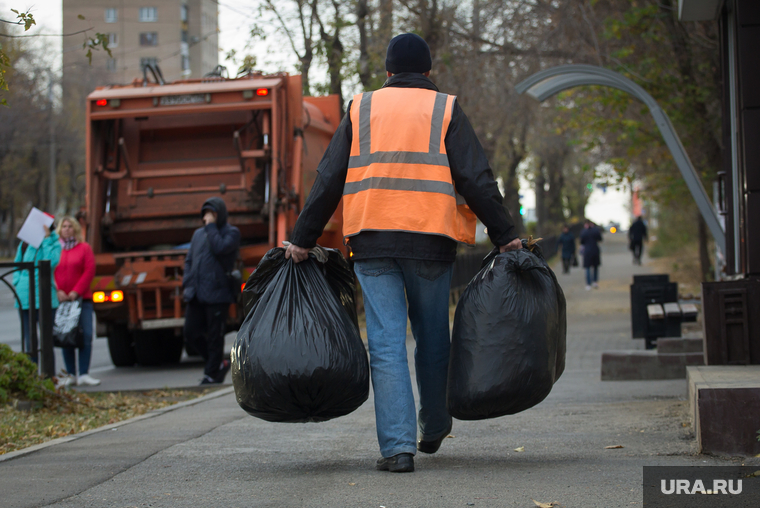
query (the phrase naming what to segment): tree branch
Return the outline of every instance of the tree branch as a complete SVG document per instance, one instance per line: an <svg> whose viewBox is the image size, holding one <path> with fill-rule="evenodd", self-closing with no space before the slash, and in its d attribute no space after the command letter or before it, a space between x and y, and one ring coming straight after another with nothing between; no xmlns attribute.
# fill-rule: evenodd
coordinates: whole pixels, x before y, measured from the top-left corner
<svg viewBox="0 0 760 508"><path fill-rule="evenodd" d="M11 38L19 38L42 37L66 37L80 34L88 32L94 30L94 27L90 26L92 27L75 32L64 34L41 34L19 35L14 35L4 34L0 33L0 37Z"/></svg>

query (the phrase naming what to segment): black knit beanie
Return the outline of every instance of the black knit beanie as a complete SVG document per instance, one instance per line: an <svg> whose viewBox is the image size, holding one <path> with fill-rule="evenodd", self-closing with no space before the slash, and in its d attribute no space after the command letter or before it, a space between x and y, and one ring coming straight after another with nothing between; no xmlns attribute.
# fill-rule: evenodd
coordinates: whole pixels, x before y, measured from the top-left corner
<svg viewBox="0 0 760 508"><path fill-rule="evenodd" d="M386 60L386 70L394 74L405 72L424 73L431 70L432 66L432 61L429 47L423 38L413 33L406 33L397 36L392 39L388 46Z"/></svg>

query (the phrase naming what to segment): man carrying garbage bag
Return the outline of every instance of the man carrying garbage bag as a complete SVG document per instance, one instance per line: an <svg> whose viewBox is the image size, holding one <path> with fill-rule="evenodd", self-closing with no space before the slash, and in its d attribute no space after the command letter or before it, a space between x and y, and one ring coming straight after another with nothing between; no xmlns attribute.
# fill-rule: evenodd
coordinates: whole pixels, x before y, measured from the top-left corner
<svg viewBox="0 0 760 508"><path fill-rule="evenodd" d="M480 143L454 96L441 93L429 78L432 62L429 47L421 37L408 33L393 38L388 46L386 64L388 79L380 90L355 95L320 164L317 178L292 233L286 256L297 262L304 261L343 197L344 236L351 248L364 299L378 439L382 458L377 461L376 469L394 472L412 472L415 452L435 453L451 430L452 420L446 409L446 387L450 344L448 310L449 289L458 242L474 244L476 216L486 225L491 240L502 252L522 248ZM415 361L420 407L416 416L406 351L407 312L416 342Z"/></svg>

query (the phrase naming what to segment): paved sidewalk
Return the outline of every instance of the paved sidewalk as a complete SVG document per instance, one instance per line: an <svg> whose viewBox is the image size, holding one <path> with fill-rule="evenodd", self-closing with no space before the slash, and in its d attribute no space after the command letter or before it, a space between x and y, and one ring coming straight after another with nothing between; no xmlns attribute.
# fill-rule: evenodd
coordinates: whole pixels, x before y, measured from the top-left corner
<svg viewBox="0 0 760 508"><path fill-rule="evenodd" d="M567 369L546 401L518 415L475 422L455 421L452 435L435 455L417 454L415 474L392 474L373 470L378 454L371 399L351 415L321 424L272 424L247 416L238 406L230 388L171 409L6 460L0 455L0 489L3 507L376 507L535 507L531 499L543 502L557 501L564 507L625 507L642 505L642 465L681 465L760 464L760 459L736 459L696 455L692 430L688 421L685 380L665 381L600 382L600 358L603 350L643 348L643 342L630 339L628 289L633 273L646 273L648 267L633 267L623 238L606 235L603 247L600 290L585 291L580 268L568 276L558 275L568 298L568 348ZM617 449L604 449L609 445L623 445Z"/></svg>

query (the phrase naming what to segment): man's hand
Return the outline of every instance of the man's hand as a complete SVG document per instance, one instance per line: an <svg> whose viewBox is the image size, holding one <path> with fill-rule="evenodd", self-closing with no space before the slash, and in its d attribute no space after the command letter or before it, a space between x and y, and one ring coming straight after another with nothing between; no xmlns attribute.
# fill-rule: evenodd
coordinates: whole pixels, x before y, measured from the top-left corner
<svg viewBox="0 0 760 508"><path fill-rule="evenodd" d="M75 291L71 291L68 295L68 300L73 301L77 300L79 298L79 294Z"/></svg>
<svg viewBox="0 0 760 508"><path fill-rule="evenodd" d="M211 211L207 211L204 215L203 218L204 224L207 225L212 223L216 223L217 218L215 213Z"/></svg>
<svg viewBox="0 0 760 508"><path fill-rule="evenodd" d="M302 248L292 244L287 247L285 254L285 258L288 259L292 258L295 263L299 263L307 259L309 254L309 249Z"/></svg>
<svg viewBox="0 0 760 508"><path fill-rule="evenodd" d="M516 238L507 244L499 247L500 254L509 251L517 250L522 248L522 243L520 239L521 238Z"/></svg>
<svg viewBox="0 0 760 508"><path fill-rule="evenodd" d="M57 290L57 296L59 301L62 302L68 301L68 296L65 292L61 290Z"/></svg>

